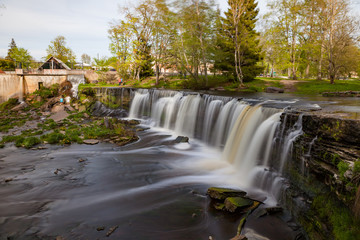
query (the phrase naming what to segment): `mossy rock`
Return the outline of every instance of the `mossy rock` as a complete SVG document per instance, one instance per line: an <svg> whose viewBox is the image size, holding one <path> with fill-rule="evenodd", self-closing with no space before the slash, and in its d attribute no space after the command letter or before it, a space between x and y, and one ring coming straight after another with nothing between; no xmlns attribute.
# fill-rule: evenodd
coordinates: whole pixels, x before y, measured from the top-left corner
<svg viewBox="0 0 360 240"><path fill-rule="evenodd" d="M212 187L207 190L207 195L211 196L210 197L210 198L218 200L224 200L229 197L241 197L246 195L246 192L239 190L232 189L226 188L222 188Z"/></svg>
<svg viewBox="0 0 360 240"><path fill-rule="evenodd" d="M250 208L254 203L254 201L250 199L242 197L229 197L225 199L225 208L230 212L235 212L241 210Z"/></svg>

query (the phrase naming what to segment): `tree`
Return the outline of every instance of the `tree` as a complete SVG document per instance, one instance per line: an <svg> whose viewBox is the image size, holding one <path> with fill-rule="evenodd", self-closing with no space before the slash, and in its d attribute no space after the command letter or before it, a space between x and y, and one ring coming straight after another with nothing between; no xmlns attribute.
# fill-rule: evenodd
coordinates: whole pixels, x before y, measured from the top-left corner
<svg viewBox="0 0 360 240"><path fill-rule="evenodd" d="M13 38L12 37L11 42L9 45L8 53L6 57L7 60L11 60L14 61L14 59L12 59L11 55L14 50L17 49L17 46Z"/></svg>
<svg viewBox="0 0 360 240"><path fill-rule="evenodd" d="M111 52L117 59L116 69L121 77L125 79L129 78L129 73L131 72L132 56L132 43L134 35L129 24L122 20L121 20L119 24L113 24L108 31L109 35L110 43L109 47Z"/></svg>
<svg viewBox="0 0 360 240"><path fill-rule="evenodd" d="M281 44L277 47L280 47L282 52L283 57L287 59L287 67L289 71L289 75L293 80L297 79L297 71L298 71L300 55L303 49L301 43L302 34L304 30L304 16L302 13L304 6L304 2L300 0L276 0L269 4L271 11L268 17L272 17L272 28L270 31L278 33L281 40Z"/></svg>
<svg viewBox="0 0 360 240"><path fill-rule="evenodd" d="M90 64L91 62L91 57L88 55L84 53L84 54L81 55L81 59L83 63Z"/></svg>
<svg viewBox="0 0 360 240"><path fill-rule="evenodd" d="M75 63L75 61L76 57L74 53L70 48L66 47L66 40L64 36L57 36L51 43L48 47L46 51L47 52L47 56L46 59L47 59L53 56L59 59L65 63L69 65Z"/></svg>
<svg viewBox="0 0 360 240"><path fill-rule="evenodd" d="M326 60L328 63L328 73L331 85L333 84L337 75L341 69L346 69L348 61L344 61L344 58L352 52L359 41L359 37L355 35L359 30L359 23L354 18L349 15L349 4L347 0L325 0L325 4L323 6L323 12L322 16L324 29L324 38L323 47L325 51Z"/></svg>
<svg viewBox="0 0 360 240"><path fill-rule="evenodd" d="M154 0L155 13L153 21L154 23L154 28L152 32L152 40L151 38L152 45L151 49L155 67L156 85L160 84L159 83L160 72L160 68L164 66L169 57L169 49L171 41L176 32L174 21L175 21L175 17L174 13L170 11L165 1L166 0Z"/></svg>
<svg viewBox="0 0 360 240"><path fill-rule="evenodd" d="M241 87L244 81L252 80L257 74L261 73L262 69L257 64L262 58L262 51L259 42L259 33L255 30L255 26L257 19L258 12L257 5L254 0L240 1L229 0L230 9L225 14L225 18L223 18L220 33L218 39L219 49L222 49L228 53L222 55L226 58L221 58L216 60L217 66L221 66L225 70L233 72Z"/></svg>
<svg viewBox="0 0 360 240"><path fill-rule="evenodd" d="M190 74L192 78L198 81L200 80L199 71L203 73L207 84L207 80L208 64L210 59L209 54L209 50L212 45L212 41L214 33L217 12L214 9L215 6L213 1L202 1L198 0L190 1L184 0L180 5L177 14L176 26L178 33L172 47L172 54L176 59L179 69Z"/></svg>
<svg viewBox="0 0 360 240"><path fill-rule="evenodd" d="M21 65L28 64L32 59L31 55L29 54L28 50L27 50L23 48L14 48L10 54L11 59L12 59L18 63L21 63Z"/></svg>

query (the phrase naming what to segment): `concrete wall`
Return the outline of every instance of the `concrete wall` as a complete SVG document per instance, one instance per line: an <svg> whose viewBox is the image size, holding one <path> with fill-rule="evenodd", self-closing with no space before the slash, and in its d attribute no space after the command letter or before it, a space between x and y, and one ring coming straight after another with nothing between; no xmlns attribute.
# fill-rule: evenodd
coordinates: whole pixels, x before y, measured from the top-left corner
<svg viewBox="0 0 360 240"><path fill-rule="evenodd" d="M21 91L21 80L19 76L17 75L0 74L0 103L1 103L8 100L9 98L14 97L20 97Z"/></svg>
<svg viewBox="0 0 360 240"><path fill-rule="evenodd" d="M66 81L67 80L67 76L49 76L31 75L28 75L24 76L24 93L26 94L31 93L39 89L39 82L42 82L44 87L49 87L52 85L57 83L60 84Z"/></svg>
<svg viewBox="0 0 360 240"><path fill-rule="evenodd" d="M31 93L39 89L39 82L43 82L42 83L44 87L49 87L52 85L57 83L60 84L68 80L66 75L61 76L57 75L50 76L36 75L29 75L21 76L14 74L0 74L0 103L6 101L10 98L15 97L22 98L23 94Z"/></svg>

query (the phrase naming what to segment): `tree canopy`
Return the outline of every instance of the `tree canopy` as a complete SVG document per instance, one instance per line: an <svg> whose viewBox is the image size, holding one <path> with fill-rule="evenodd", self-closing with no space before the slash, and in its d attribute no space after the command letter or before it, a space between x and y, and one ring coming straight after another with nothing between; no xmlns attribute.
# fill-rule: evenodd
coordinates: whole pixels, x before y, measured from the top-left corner
<svg viewBox="0 0 360 240"><path fill-rule="evenodd" d="M64 36L57 36L50 44L46 50L47 54L46 59L47 59L53 56L59 59L65 63L69 65L76 62L75 61L76 57L73 51L68 47L66 47L66 40Z"/></svg>

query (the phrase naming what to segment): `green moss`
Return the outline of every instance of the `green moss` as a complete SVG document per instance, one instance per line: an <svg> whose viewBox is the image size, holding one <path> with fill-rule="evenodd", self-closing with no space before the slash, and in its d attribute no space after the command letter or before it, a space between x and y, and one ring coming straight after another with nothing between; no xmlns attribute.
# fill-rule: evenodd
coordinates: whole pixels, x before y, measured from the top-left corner
<svg viewBox="0 0 360 240"><path fill-rule="evenodd" d="M344 181L345 179L344 174L349 168L349 164L345 163L347 162L340 161L337 165L337 167L339 171L339 173L340 179Z"/></svg>
<svg viewBox="0 0 360 240"><path fill-rule="evenodd" d="M355 175L360 174L360 161L359 160L354 163L353 172Z"/></svg>
<svg viewBox="0 0 360 240"><path fill-rule="evenodd" d="M335 199L329 195L320 195L315 198L312 204L312 209L313 213L317 215L326 225L331 230L332 234L336 240L351 240L360 239L360 223L358 219L357 221L348 208ZM320 223L318 227L323 231L326 229L322 229L322 225Z"/></svg>

